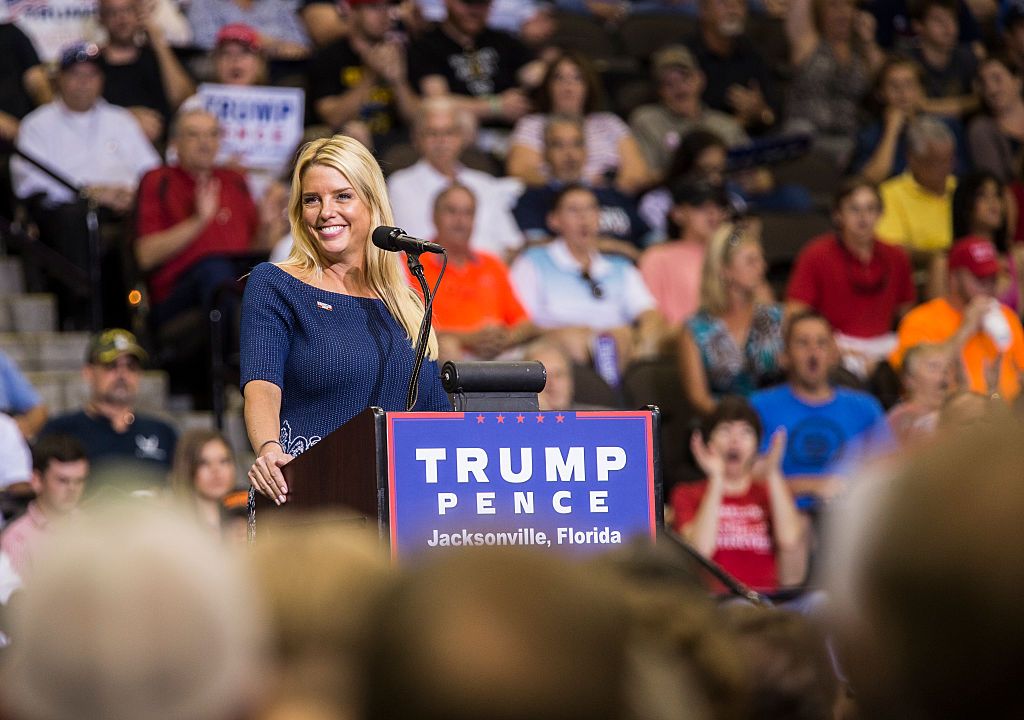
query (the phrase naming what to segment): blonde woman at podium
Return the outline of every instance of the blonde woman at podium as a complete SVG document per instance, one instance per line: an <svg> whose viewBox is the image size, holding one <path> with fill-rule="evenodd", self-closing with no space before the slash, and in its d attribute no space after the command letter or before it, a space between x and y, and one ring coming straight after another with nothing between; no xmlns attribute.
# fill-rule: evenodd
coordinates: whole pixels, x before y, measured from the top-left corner
<svg viewBox="0 0 1024 720"><path fill-rule="evenodd" d="M406 282L398 257L371 244L371 233L377 226L394 224L382 171L368 149L352 138L338 135L309 143L301 150L291 184L289 215L294 244L286 261L259 264L249 276L242 303L240 358L247 434L257 457L248 474L253 488L281 505L289 492L280 468L366 408L374 405L390 411L405 410L406 394L414 363L414 342L424 311L421 301ZM431 331L415 410L442 411L451 409L436 362L438 341Z"/></svg>

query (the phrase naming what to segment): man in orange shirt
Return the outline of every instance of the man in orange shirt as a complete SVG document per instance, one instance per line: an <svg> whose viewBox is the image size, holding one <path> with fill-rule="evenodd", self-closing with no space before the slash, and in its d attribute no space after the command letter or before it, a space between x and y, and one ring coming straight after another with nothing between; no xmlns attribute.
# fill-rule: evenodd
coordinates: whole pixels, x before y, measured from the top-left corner
<svg viewBox="0 0 1024 720"><path fill-rule="evenodd" d="M537 336L540 332L531 321L511 286L506 265L495 255L470 249L476 203L474 194L465 185L453 184L438 194L434 204L434 222L437 232L436 241L447 250L448 262L444 279L433 304L433 324L439 338L441 359L492 359ZM421 257L428 285L432 288L440 271L441 256L425 254Z"/></svg>
<svg viewBox="0 0 1024 720"><path fill-rule="evenodd" d="M949 256L949 291L947 296L923 304L908 312L898 327L899 346L890 357L891 364L898 369L908 349L923 342L942 343L960 358L968 389L1010 400L1020 392L1020 374L1024 367L1024 332L1019 319L1014 312L994 298L995 286L1000 267L995 247L987 239L972 237L963 239L954 245Z"/></svg>

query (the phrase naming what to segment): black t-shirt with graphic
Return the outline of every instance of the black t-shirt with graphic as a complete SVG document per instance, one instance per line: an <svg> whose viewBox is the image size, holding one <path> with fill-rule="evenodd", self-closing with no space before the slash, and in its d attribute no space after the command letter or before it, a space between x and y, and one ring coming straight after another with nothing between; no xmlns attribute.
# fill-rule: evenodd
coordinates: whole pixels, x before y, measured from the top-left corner
<svg viewBox="0 0 1024 720"><path fill-rule="evenodd" d="M498 31L486 29L476 37L472 47L466 48L453 40L439 26L435 26L410 45L408 56L408 73L411 85L417 91L421 91L421 80L427 76L440 75L447 79L451 93L478 97L499 93L518 86L517 72L532 59L526 46L511 35Z"/></svg>
<svg viewBox="0 0 1024 720"><path fill-rule="evenodd" d="M162 482L173 461L178 434L169 424L151 416L138 414L125 433L117 433L108 418L79 411L52 418L43 428L39 437L58 434L66 434L75 437L85 449L91 465L88 493L93 494L101 483L114 483L126 490Z"/></svg>
<svg viewBox="0 0 1024 720"><path fill-rule="evenodd" d="M166 119L170 117L170 105L165 93L158 60L154 51L148 44L139 48L139 55L133 63L111 65L102 58L100 64L104 72L104 85L103 96L109 103L123 107L144 107L154 110Z"/></svg>
<svg viewBox="0 0 1024 720"><path fill-rule="evenodd" d="M309 105L308 117L323 121L316 111L317 101L323 98L343 94L359 84L363 79L366 70L361 59L346 39L339 39L317 51L310 61L307 77L307 97ZM389 84L377 82L371 90L368 101L361 106L358 119L366 123L378 144L381 140L394 138L397 133L401 131L403 123L397 109L394 93Z"/></svg>

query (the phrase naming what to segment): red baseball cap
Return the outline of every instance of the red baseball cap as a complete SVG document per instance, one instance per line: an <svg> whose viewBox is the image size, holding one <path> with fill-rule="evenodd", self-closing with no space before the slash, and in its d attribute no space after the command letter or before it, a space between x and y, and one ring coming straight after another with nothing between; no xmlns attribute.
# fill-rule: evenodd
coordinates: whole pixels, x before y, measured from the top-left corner
<svg viewBox="0 0 1024 720"><path fill-rule="evenodd" d="M989 277L998 273L1000 269L996 248L990 240L977 236L970 236L960 240L953 245L949 255L948 266L950 271L960 268L965 268L976 277L980 278Z"/></svg>
<svg viewBox="0 0 1024 720"><path fill-rule="evenodd" d="M231 42L239 43L248 49L253 52L260 52L262 48L261 40L258 32L252 27L246 24L240 23L233 23L222 26L216 37L216 45L219 47L224 44Z"/></svg>

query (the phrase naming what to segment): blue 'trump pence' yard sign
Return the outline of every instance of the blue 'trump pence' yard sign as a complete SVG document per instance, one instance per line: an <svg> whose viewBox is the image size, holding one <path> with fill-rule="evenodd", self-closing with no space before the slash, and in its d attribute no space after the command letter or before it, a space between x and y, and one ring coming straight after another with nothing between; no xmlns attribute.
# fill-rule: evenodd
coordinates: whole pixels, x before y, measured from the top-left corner
<svg viewBox="0 0 1024 720"><path fill-rule="evenodd" d="M388 413L388 435L391 548L394 557L404 557L454 547L488 545L524 545L587 551L620 544L638 536L654 537L656 513L651 413L643 412L580 412Z"/></svg>

